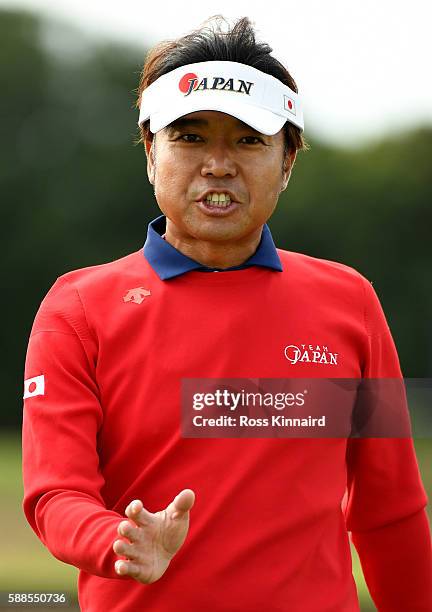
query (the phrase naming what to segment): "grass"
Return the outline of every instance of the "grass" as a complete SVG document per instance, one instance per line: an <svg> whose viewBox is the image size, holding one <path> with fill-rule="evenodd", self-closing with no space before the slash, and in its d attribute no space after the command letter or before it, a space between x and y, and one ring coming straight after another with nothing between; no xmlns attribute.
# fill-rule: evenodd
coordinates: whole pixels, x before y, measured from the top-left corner
<svg viewBox="0 0 432 612"><path fill-rule="evenodd" d="M0 472L1 514L3 554L0 558L0 591L13 592L65 592L73 603L77 605L76 586L78 570L54 558L37 537L27 522L22 510L22 503L23 491L21 473L21 448L20 435L16 432L8 434L2 433L0 437ZM0 606L0 610L11 610L11 606L7 608ZM75 608L62 607L70 612ZM20 610L31 609L20 606ZM56 608L50 607L53 612Z"/></svg>
<svg viewBox="0 0 432 612"><path fill-rule="evenodd" d="M20 433L0 434L0 472L1 514L3 554L0 558L0 591L27 592L66 592L76 603L76 594L78 570L54 558L38 539L26 521L22 509L21 450ZM432 440L418 439L415 443L420 469L425 487L429 497L432 490ZM372 612L376 610L371 601L364 581L358 556L352 545L353 573L357 584L362 612Z"/></svg>

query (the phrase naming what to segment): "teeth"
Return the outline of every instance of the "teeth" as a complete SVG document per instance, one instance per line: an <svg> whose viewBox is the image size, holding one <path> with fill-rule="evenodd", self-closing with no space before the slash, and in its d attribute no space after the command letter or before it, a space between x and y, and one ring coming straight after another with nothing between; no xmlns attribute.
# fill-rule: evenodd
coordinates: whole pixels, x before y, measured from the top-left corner
<svg viewBox="0 0 432 612"><path fill-rule="evenodd" d="M219 194L217 193L211 193L213 194L208 194L206 199L208 203L211 202L212 206L225 207L227 207L231 202L230 196L227 194L223 193Z"/></svg>

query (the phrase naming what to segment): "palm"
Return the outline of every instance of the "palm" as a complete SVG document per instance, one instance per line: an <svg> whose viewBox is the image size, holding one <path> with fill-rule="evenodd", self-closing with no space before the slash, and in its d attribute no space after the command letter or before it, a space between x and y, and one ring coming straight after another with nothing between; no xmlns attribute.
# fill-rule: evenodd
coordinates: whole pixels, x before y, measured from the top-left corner
<svg viewBox="0 0 432 612"><path fill-rule="evenodd" d="M171 560L183 543L186 537L189 525L189 511L194 502L194 492L186 488L162 511L151 513L145 509L140 501L135 501L126 508L126 515L135 523L122 522L119 526L118 533L128 540L116 540L113 546L116 553L127 557L127 561L116 562L116 571L122 575L128 575L146 584L154 582L162 576L168 567Z"/></svg>
<svg viewBox="0 0 432 612"><path fill-rule="evenodd" d="M183 543L186 537L189 525L189 517L185 516L183 520L175 521L169 519L166 511L163 511L161 521L160 539L159 542L161 550L172 556L176 553Z"/></svg>

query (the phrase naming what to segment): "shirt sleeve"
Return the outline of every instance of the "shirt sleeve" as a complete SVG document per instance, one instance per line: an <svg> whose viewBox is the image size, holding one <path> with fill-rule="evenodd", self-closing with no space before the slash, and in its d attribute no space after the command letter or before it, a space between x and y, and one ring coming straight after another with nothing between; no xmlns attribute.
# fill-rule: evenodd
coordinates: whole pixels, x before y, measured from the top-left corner
<svg viewBox="0 0 432 612"><path fill-rule="evenodd" d="M432 608L432 561L430 528L425 508L428 502L427 496L421 480L412 438L354 438L347 441L347 483L348 495L345 513L347 529L352 533L352 540L358 552L369 591L380 612L430 612ZM365 308L364 314L367 342L366 355L363 366L363 378L402 378L399 360L393 339L379 300L371 284L364 278Z"/></svg>
<svg viewBox="0 0 432 612"><path fill-rule="evenodd" d="M126 518L106 508L101 492L105 481L98 465L97 438L103 419L95 373L97 354L97 342L90 332L86 322L84 310L78 292L64 277L60 277L49 290L36 315L30 335L25 364L25 384L22 437L24 494L23 509L29 523L37 535L55 557L64 562L98 576L122 579L115 573L114 562L118 557L112 549L120 520ZM38 384L28 381L35 378Z"/></svg>

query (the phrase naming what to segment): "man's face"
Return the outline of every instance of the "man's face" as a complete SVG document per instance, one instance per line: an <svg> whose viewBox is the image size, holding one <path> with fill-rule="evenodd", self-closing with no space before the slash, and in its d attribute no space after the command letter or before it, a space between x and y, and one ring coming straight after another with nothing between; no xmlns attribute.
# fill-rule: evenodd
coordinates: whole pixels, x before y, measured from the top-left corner
<svg viewBox="0 0 432 612"><path fill-rule="evenodd" d="M284 141L283 129L273 136L264 135L230 115L214 111L200 111L185 115L157 133L153 139L147 139L145 143L148 160L147 170L159 207L174 226L174 230L178 237L213 242L230 241L248 237L258 232L271 215L276 205L280 192L286 187L295 158L295 152L283 159ZM232 202L226 209L207 205L204 196L213 190L231 193Z"/></svg>

